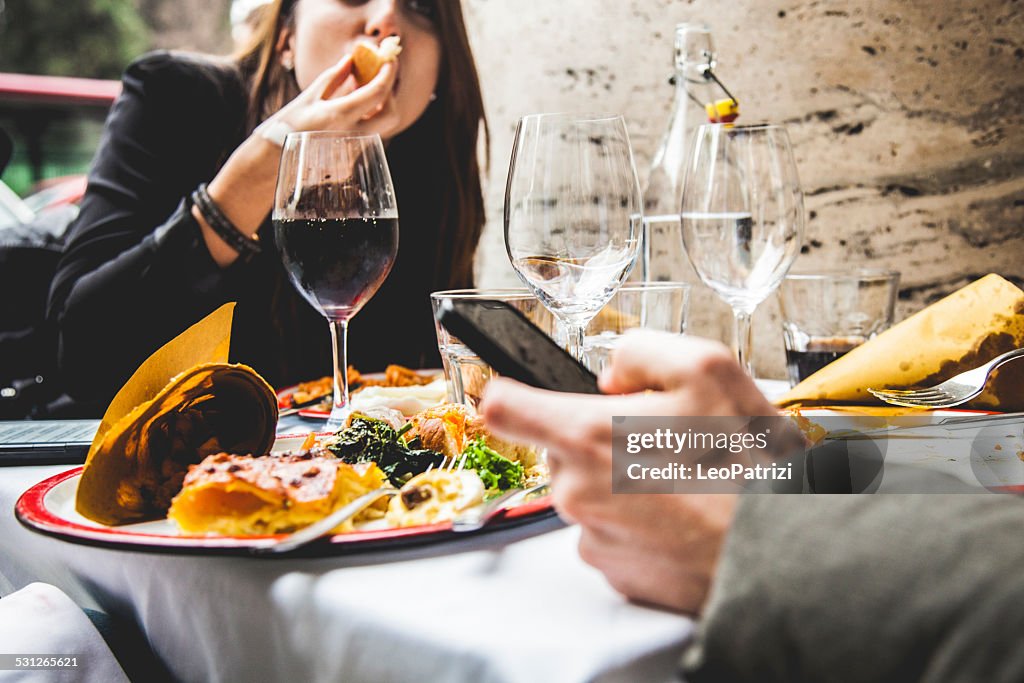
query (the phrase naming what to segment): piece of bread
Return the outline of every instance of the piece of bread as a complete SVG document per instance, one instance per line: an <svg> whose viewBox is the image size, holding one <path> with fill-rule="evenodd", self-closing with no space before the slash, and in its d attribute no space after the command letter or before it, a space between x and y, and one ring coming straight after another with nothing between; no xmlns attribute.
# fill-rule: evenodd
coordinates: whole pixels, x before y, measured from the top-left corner
<svg viewBox="0 0 1024 683"><path fill-rule="evenodd" d="M359 86L366 85L375 77L385 63L396 60L402 50L399 36L389 36L381 41L379 46L364 42L358 43L353 51L353 74Z"/></svg>

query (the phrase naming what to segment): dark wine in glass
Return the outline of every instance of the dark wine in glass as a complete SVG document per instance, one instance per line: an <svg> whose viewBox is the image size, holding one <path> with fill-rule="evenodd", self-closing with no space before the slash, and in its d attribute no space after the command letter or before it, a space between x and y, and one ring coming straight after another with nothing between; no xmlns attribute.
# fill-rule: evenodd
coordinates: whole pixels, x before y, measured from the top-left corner
<svg viewBox="0 0 1024 683"><path fill-rule="evenodd" d="M340 317L350 318L374 295L391 270L397 251L398 219L353 218L349 219L297 219L273 221L283 263L294 285L310 303L329 319Z"/></svg>
<svg viewBox="0 0 1024 683"><path fill-rule="evenodd" d="M327 429L341 429L347 417L349 400L346 347L348 322L376 292L391 271L398 249L398 215L391 178L379 135L356 136L327 132L289 134L283 150L272 217L276 240L283 263L293 285L330 322L334 352L334 399Z"/></svg>

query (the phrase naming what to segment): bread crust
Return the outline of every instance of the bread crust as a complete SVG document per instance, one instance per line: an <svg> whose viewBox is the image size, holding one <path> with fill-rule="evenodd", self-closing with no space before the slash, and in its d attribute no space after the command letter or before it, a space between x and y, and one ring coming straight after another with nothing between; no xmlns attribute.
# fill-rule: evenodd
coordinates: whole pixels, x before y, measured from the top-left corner
<svg viewBox="0 0 1024 683"><path fill-rule="evenodd" d="M370 82L377 74L386 62L396 61L401 49L399 36L390 36L381 41L380 45L364 42L358 43L353 51L353 74L359 86L363 86Z"/></svg>

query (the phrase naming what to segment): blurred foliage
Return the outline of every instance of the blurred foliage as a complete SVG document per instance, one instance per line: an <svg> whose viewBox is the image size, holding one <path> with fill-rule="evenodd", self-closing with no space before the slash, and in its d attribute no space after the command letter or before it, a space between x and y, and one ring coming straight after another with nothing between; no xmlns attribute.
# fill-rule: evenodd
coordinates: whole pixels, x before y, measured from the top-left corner
<svg viewBox="0 0 1024 683"><path fill-rule="evenodd" d="M149 32L137 9L135 0L0 0L0 71L95 78L119 78L124 67L136 56L149 48Z"/></svg>

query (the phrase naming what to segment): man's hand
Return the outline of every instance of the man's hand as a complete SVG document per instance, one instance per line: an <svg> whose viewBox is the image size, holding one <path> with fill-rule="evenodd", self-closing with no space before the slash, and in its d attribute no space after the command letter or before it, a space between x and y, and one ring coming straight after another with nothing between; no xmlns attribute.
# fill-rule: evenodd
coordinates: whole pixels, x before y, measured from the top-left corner
<svg viewBox="0 0 1024 683"><path fill-rule="evenodd" d="M627 396L586 396L536 390L502 378L488 384L481 410L489 428L502 437L532 443L547 449L555 506L565 519L581 524L580 554L583 559L603 572L613 587L632 599L691 613L699 613L708 594L719 552L735 512L735 495L642 495L612 494L612 417L616 415L771 415L774 410L724 346L705 340L644 332L624 335L599 383L603 391Z"/></svg>

